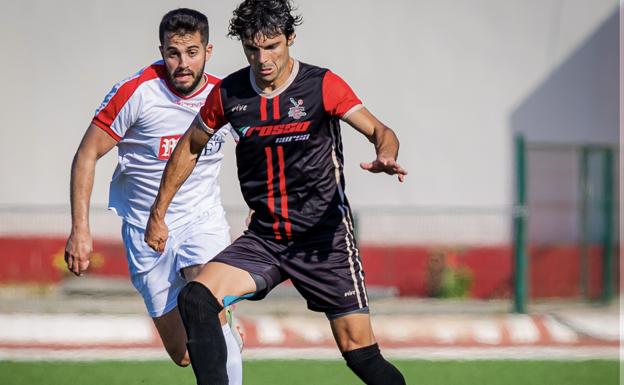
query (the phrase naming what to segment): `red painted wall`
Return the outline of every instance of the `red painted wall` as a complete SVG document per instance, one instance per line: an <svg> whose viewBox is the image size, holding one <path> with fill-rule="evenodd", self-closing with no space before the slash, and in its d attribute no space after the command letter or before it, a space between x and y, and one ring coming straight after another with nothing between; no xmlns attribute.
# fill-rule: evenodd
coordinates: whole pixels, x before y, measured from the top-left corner
<svg viewBox="0 0 624 385"><path fill-rule="evenodd" d="M465 268L472 277L472 284L467 296L479 298L506 298L511 296L513 285L513 254L510 246L451 247L397 246L369 246L363 245L360 249L366 273L366 280L369 285L394 286L398 288L401 295L409 295L426 296L431 294L428 283L433 279L430 261L437 255L443 254L444 268L456 269ZM576 297L582 295L581 276L580 250L578 246L562 245L529 247L529 297L534 298L557 297ZM591 297L598 297L602 289L602 274L601 247L591 246L589 252L589 291ZM619 266L614 266L617 286L619 281Z"/></svg>
<svg viewBox="0 0 624 385"><path fill-rule="evenodd" d="M401 295L428 296L433 294L440 283L440 278L445 271L461 271L470 278L471 283L465 295L477 298L506 298L511 296L513 274L512 249L508 246L456 247L369 245L360 246L368 286L396 287ZM0 237L0 284L31 283L54 283L60 281L67 273L63 257L65 239L44 237ZM529 279L529 296L533 298L556 297L576 297L581 295L581 278L580 250L576 245L530 246ZM89 274L101 276L128 276L125 254L121 242L116 240L96 240ZM600 247L590 247L589 287L591 296L598 297L602 288ZM615 266L616 286L619 281L619 266Z"/></svg>

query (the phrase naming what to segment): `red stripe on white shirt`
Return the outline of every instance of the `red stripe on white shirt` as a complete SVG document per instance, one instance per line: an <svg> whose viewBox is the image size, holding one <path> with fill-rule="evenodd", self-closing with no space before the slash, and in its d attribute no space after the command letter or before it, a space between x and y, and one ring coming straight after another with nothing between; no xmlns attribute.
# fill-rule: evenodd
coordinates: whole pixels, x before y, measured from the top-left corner
<svg viewBox="0 0 624 385"><path fill-rule="evenodd" d="M112 125L120 111L138 88L142 84L148 81L161 77L164 73L164 65L153 64L141 71L139 75L130 79L123 83L104 107L99 110L93 119L93 123L99 127L110 133Z"/></svg>

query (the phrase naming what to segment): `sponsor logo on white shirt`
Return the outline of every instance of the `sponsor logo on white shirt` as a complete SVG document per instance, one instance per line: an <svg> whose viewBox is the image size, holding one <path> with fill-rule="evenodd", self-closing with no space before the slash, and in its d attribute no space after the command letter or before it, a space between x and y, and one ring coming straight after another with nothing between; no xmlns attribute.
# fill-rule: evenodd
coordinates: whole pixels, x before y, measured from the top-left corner
<svg viewBox="0 0 624 385"><path fill-rule="evenodd" d="M158 156L158 160L168 160L170 157L178 142L182 135L174 135L172 136L167 136L161 137Z"/></svg>
<svg viewBox="0 0 624 385"><path fill-rule="evenodd" d="M205 100L201 101L191 101L183 100L179 100L175 102L175 104L197 110L199 109L205 104Z"/></svg>

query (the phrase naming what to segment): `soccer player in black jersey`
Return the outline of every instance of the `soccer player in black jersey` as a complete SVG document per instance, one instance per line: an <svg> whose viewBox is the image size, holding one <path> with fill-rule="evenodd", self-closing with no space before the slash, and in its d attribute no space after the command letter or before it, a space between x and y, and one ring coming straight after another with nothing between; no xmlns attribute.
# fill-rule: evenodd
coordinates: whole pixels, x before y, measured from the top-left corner
<svg viewBox="0 0 624 385"><path fill-rule="evenodd" d="M163 217L175 193L191 172L206 143L217 130L229 122L240 138L236 150L239 181L244 198L253 211L248 230L212 260L193 281L184 288L177 299L188 337L188 349L198 384L227 384L225 365L227 353L218 315L223 307L243 298L259 300L282 281L289 279L307 302L309 309L326 313L336 341L348 365L366 384L383 385L406 384L402 374L381 355L372 331L362 265L354 237L351 209L344 193L343 156L339 120L343 120L367 137L375 147L377 159L360 167L371 172L397 175L400 182L407 174L396 161L399 145L396 135L365 108L350 87L339 77L329 70L300 62L290 56L289 49L295 39L294 28L302 19L294 15L289 0L246 0L234 11L229 34L241 40L249 66L231 74L214 87L200 113L179 142L165 169L159 193L153 206L145 237L146 242L157 251L163 251L168 232Z"/></svg>

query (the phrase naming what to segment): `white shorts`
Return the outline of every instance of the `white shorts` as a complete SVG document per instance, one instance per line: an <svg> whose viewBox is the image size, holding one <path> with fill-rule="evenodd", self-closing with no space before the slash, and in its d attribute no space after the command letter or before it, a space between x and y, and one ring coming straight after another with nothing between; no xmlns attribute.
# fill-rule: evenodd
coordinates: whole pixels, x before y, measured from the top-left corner
<svg viewBox="0 0 624 385"><path fill-rule="evenodd" d="M124 221L122 227L122 236L125 246L131 280L134 286L143 297L148 312L151 317L159 317L174 309L177 305L177 295L187 282L181 275L181 270L187 267L206 263L210 260L230 243L229 226L225 218L225 212L221 206L216 206L190 223L184 225L171 231L163 253L159 254L150 248L144 241L145 229L135 226Z"/></svg>

